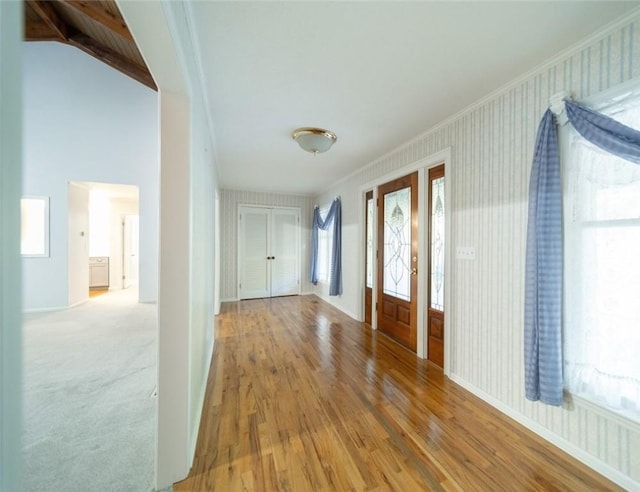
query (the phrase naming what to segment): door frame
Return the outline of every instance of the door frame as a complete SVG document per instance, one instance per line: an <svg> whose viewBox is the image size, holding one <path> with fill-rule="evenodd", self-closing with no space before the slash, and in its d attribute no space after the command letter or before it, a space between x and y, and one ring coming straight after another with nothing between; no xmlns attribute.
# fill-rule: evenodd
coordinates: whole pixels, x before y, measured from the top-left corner
<svg viewBox="0 0 640 492"><path fill-rule="evenodd" d="M428 169L445 164L445 210L449 212L445 214L445 309L450 312L449 305L452 275L452 254L454 241L451 224L451 178L452 174L451 157L451 148L449 147L385 174L360 186L358 196L359 218L359 259L358 264L360 269L359 276L359 309L360 319L364 321L364 289L365 233L366 216L365 197L367 192L373 190L374 201L378 199L377 187L387 182L418 171L418 186L419 190L418 203L418 274L417 341L416 355L425 360L428 352L427 322L428 254L428 184L427 173ZM449 365L451 349L451 316L445 316L444 374L448 375L450 371ZM377 301L377 288L378 284L377 269L373 270L372 329L377 330L377 319L375 306ZM373 234L377 238L377 213L380 207L376 207Z"/></svg>
<svg viewBox="0 0 640 492"><path fill-rule="evenodd" d="M274 209L293 211L297 213L298 220L297 229L296 246L298 254L298 274L299 274L297 295L300 295L302 291L302 279L303 265L302 242L301 238L302 230L302 223L301 208L297 207L273 205L269 205L245 203L238 203L237 207L236 222L237 226L236 229L237 245L235 253L236 253L236 299L241 300L240 284L241 274L241 237L240 216L244 208L249 208Z"/></svg>

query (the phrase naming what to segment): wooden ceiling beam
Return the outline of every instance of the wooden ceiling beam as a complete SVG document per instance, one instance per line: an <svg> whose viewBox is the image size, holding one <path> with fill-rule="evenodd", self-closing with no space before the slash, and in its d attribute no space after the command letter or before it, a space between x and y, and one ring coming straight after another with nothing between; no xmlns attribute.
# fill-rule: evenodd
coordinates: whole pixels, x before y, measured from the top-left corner
<svg viewBox="0 0 640 492"><path fill-rule="evenodd" d="M51 29L48 25L43 22L38 22L30 21L26 23L25 28L24 37L26 41L60 41L59 34Z"/></svg>
<svg viewBox="0 0 640 492"><path fill-rule="evenodd" d="M146 68L132 62L113 50L102 45L92 38L80 33L71 35L68 39L67 43L102 61L115 69L127 75L153 90L157 91L157 87L151 75Z"/></svg>
<svg viewBox="0 0 640 492"><path fill-rule="evenodd" d="M92 2L80 0L67 0L63 3L74 9L105 27L114 33L129 41L134 41L134 40L126 24L122 18L117 16L100 6L100 4Z"/></svg>
<svg viewBox="0 0 640 492"><path fill-rule="evenodd" d="M43 23L47 25L51 32L55 34L55 39L63 42L67 40L68 30L66 23L60 18L50 2L46 2L41 0L25 0L31 8L40 18Z"/></svg>

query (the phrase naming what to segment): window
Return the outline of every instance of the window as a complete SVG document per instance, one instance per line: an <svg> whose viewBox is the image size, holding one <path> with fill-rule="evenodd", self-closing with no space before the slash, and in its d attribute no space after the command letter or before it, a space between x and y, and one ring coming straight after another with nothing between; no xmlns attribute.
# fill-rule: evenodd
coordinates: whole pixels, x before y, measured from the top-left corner
<svg viewBox="0 0 640 492"><path fill-rule="evenodd" d="M49 257L49 197L23 197L21 200L21 255L27 257Z"/></svg>
<svg viewBox="0 0 640 492"><path fill-rule="evenodd" d="M614 156L592 145L567 124L561 145L566 143L563 157L565 273L564 326L563 338L565 387L573 394L640 421L640 252L640 166ZM640 129L640 97L597 110L633 128Z"/></svg>
<svg viewBox="0 0 640 492"><path fill-rule="evenodd" d="M330 227L326 230L318 229L318 247L317 270L317 277L319 282L326 283L330 283L331 260L333 237L333 227ZM330 207L327 206L320 209L320 216L324 219L326 218Z"/></svg>

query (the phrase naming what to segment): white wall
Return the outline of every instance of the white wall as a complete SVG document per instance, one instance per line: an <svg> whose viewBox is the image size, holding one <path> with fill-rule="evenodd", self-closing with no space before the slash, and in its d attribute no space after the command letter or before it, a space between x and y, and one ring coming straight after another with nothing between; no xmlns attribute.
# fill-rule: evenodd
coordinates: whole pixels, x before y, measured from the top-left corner
<svg viewBox="0 0 640 492"><path fill-rule="evenodd" d="M158 223L158 134L157 93L75 48L57 43L24 43L24 163L23 194L50 196L50 258L24 258L24 309L31 310L64 307L68 305L67 222L68 181L86 181L138 185L140 190L140 281L139 300L146 302L157 301Z"/></svg>
<svg viewBox="0 0 640 492"><path fill-rule="evenodd" d="M160 89L161 190L160 211L160 278L158 306L159 339L158 398L158 447L160 451L157 462L158 488L164 488L186 475L190 466L188 451L190 433L189 424L190 390L189 380L190 342L189 332L191 303L190 298L190 220L189 107L188 100L184 95L171 93Z"/></svg>
<svg viewBox="0 0 640 492"><path fill-rule="evenodd" d="M89 190L82 185L70 183L68 187L68 238L67 242L68 274L68 304L72 306L87 300L89 295L89 251ZM38 288L47 288L41 284Z"/></svg>
<svg viewBox="0 0 640 492"><path fill-rule="evenodd" d="M192 252L191 259L191 320L190 375L191 393L190 406L191 452L195 453L201 413L203 406L214 342L214 313L215 299L214 286L215 272L214 268L215 252L215 202L217 179L214 164L211 139L202 102L194 93L191 105L191 150L192 154L191 191L192 214L191 219Z"/></svg>
<svg viewBox="0 0 640 492"><path fill-rule="evenodd" d="M324 203L341 194L343 203L343 234L344 296L330 300L347 313L358 313L360 308L360 269L356 267L363 255L359 233L364 227L359 213L360 187L405 166L451 147L451 162L446 172L451 192L451 225L447 253L452 259L448 279L451 290L445 308L450 328L450 376L459 383L629 489L640 490L640 425L625 421L597 408L577 403L574 408L557 408L527 401L524 396L523 355L523 313L525 245L529 173L537 127L551 95L564 90L571 91L579 99L640 76L640 16L636 15L529 73L464 111L379 159L318 197L317 202ZM476 261L458 261L451 256L456 246L475 246Z"/></svg>
<svg viewBox="0 0 640 492"><path fill-rule="evenodd" d="M198 75L198 58L193 48L188 17L189 5L181 2L163 2L147 3L120 1L119 6L160 89L160 141L161 153L160 250L158 425L156 489L163 489L186 476L193 461L214 338L213 316L216 293L214 262L218 241L215 237L215 199L217 182L214 149Z"/></svg>
<svg viewBox="0 0 640 492"><path fill-rule="evenodd" d="M313 197L309 196L262 192L230 190L220 190L221 237L221 266L220 270L221 282L221 301L237 300L237 272L238 268L237 259L238 248L237 244L238 236L237 226L238 208L239 204L291 207L299 207L301 212L301 293L313 292L314 286L310 282L310 248L311 226L314 203Z"/></svg>
<svg viewBox="0 0 640 492"><path fill-rule="evenodd" d="M21 264L19 260L20 236L20 200L22 123L21 108L21 48L23 6L21 2L0 2L0 362L0 491L7 492L22 490L21 472L22 399L21 284Z"/></svg>

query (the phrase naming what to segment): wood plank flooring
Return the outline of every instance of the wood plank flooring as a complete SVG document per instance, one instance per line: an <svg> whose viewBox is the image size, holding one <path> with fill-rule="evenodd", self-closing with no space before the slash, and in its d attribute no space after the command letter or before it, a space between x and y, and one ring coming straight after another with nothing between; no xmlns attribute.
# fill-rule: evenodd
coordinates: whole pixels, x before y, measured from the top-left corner
<svg viewBox="0 0 640 492"><path fill-rule="evenodd" d="M615 485L513 421L443 376L441 370L361 323L352 320L314 295L225 303L218 318L215 351L210 374L194 465L188 478L174 486L175 491L249 491L394 490L400 491L479 490L619 490Z"/></svg>

